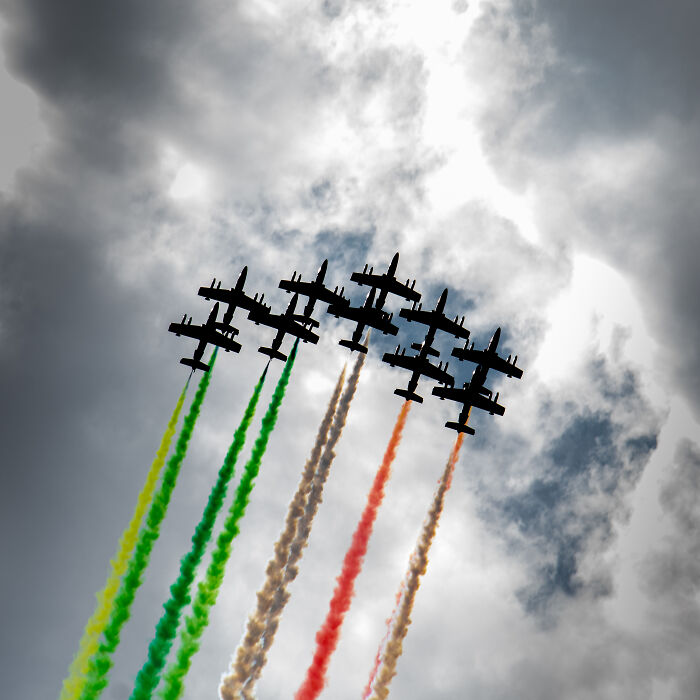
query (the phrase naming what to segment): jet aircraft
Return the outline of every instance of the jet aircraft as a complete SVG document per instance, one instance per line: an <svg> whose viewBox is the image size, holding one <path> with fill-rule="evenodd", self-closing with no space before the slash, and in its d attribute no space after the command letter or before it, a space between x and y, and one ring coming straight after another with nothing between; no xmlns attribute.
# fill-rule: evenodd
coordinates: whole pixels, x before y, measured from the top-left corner
<svg viewBox="0 0 700 700"><path fill-rule="evenodd" d="M384 311L379 307L374 306L376 287L372 287L367 296L363 305L359 307L352 307L348 305L337 305L333 304L328 307L327 312L337 318L342 317L356 322L357 325L350 340L345 339L338 341L340 345L347 347L352 351L356 350L363 353L367 353L368 347L360 343L360 339L366 326L379 330L384 334L394 335L398 334L398 327L391 323L393 315Z"/></svg>
<svg viewBox="0 0 700 700"><path fill-rule="evenodd" d="M192 325L192 317L186 322L186 313L180 323L171 323L168 330L179 336L183 335L194 338L200 341L191 358L182 358L179 362L195 370L199 369L205 371L209 371L209 365L201 361L206 345L210 343L218 346L227 351L239 352L242 345L228 336L238 334L238 329L232 329L227 333L223 333L217 330L217 317L219 309L219 302L216 302L211 311L206 323L201 325Z"/></svg>
<svg viewBox="0 0 700 700"><path fill-rule="evenodd" d="M497 350L501 334L501 328L498 327L485 350L474 350L474 343L469 346L468 337L463 348L456 347L452 351L452 355L462 360L467 360L497 371L505 374L509 377L521 378L523 373L521 369L516 367L517 359L517 355L511 360L510 354L506 360L497 354Z"/></svg>
<svg viewBox="0 0 700 700"><path fill-rule="evenodd" d="M444 386L434 388L432 393L442 399L446 399L462 403L463 407L457 421L449 421L444 425L457 431L475 435L475 430L466 424L472 406L488 412L492 415L503 415L506 408L498 403L499 393L493 397L492 391L485 386L489 369L495 369L509 376L518 378L522 377L522 370L516 367L517 356L511 361L510 355L507 361L497 355L497 349L502 329L498 328L492 337L486 349L482 351L473 351L473 345L468 348L465 342L465 348L455 348L451 354L461 359L479 362L469 382L464 383L463 388L451 388Z"/></svg>
<svg viewBox="0 0 700 700"><path fill-rule="evenodd" d="M291 280L281 280L278 287L290 293L294 292L308 297L308 301L301 315L296 315L294 319L312 327L318 327L319 322L311 318L313 313L316 301L321 301L330 305L345 306L349 305L349 300L343 296L344 288L339 291L337 285L333 291L323 286L328 264L327 258L321 265L314 281L308 282L302 281L300 273L297 278L295 270Z"/></svg>
<svg viewBox="0 0 700 700"><path fill-rule="evenodd" d="M396 389L394 393L407 399L423 403L423 399L415 392L421 375L434 379L445 385L452 386L454 382L453 378L448 372L448 362L443 369L442 362L435 366L430 362L429 355L439 357L439 351L432 346L437 330L442 330L453 335L457 338L469 338L469 331L463 327L464 317L459 322L456 316L453 322L443 314L449 290L444 289L439 298L434 310L423 310L422 306L417 306L415 302L412 308L401 309L400 316L408 320L427 325L428 329L423 343L412 343L411 348L417 351L417 355L410 356L405 355L405 349L400 353L398 345L394 353L385 353L382 359L393 367L397 365L413 372L406 389Z"/></svg>
<svg viewBox="0 0 700 700"><path fill-rule="evenodd" d="M373 273L373 268L368 268L366 263L362 272L353 272L350 279L360 285L367 285L380 290L380 294L376 299L376 308L381 309L385 305L388 293L394 294L407 300L416 302L420 300L421 294L415 290L415 279L409 287L409 280L407 280L405 285L399 282L395 277L395 273L397 268L399 257L398 251L392 259L387 272L382 274L377 274Z"/></svg>
<svg viewBox="0 0 700 700"><path fill-rule="evenodd" d="M296 320L294 313L299 295L295 293L290 302L284 314L272 314L268 311L261 312L256 310L251 311L248 318L258 325L262 324L277 329L278 333L273 340L270 347L261 346L257 350L273 359L287 360L287 356L279 351L284 335L289 334L306 342L317 343L320 338L304 325Z"/></svg>
<svg viewBox="0 0 700 700"><path fill-rule="evenodd" d="M448 372L448 362L444 367L441 361L437 366L432 364L428 358L428 353L422 351L413 356L407 356L404 349L400 351L398 344L395 353L385 353L382 359L393 367L397 365L412 372L407 389L395 388L394 393L407 399L422 403L424 399L416 393L418 382L421 376L426 376L446 385L452 386L455 380ZM417 344L413 344L414 349Z"/></svg>
<svg viewBox="0 0 700 700"><path fill-rule="evenodd" d="M218 327L225 331L229 328L235 311L239 307L251 312L257 312L264 313L271 308L263 303L264 293L258 301L257 294L252 298L244 293L244 287L248 269L245 265L239 276L235 286L229 289L221 289L221 280L216 287L216 277L209 287L200 287L198 294L208 300L213 299L217 301L227 303L228 307Z"/></svg>

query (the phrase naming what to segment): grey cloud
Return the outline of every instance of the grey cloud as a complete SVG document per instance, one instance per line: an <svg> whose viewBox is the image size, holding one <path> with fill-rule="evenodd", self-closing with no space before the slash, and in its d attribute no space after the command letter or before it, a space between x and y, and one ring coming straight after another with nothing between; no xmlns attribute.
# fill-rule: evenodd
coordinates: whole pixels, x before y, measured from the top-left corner
<svg viewBox="0 0 700 700"><path fill-rule="evenodd" d="M500 56L492 90L481 120L482 133L489 154L504 179L518 189L527 183L538 190L537 214L546 245L560 244L604 258L631 278L635 292L643 301L646 318L658 342L667 348L667 381L693 401L696 412L700 410L700 367L697 353L686 351L700 344L700 296L695 273L700 257L700 240L697 235L698 206L696 193L700 177L696 156L698 149L698 51L696 38L700 17L696 2L675 2L673 8L651 2L604 3L538 2L487 6L476 26L473 39ZM584 155L604 158L598 169ZM479 63L468 70L479 72L486 67ZM609 177L619 168L619 177Z"/></svg>
<svg viewBox="0 0 700 700"><path fill-rule="evenodd" d="M533 580L517 594L527 611L537 615L546 625L554 622L561 597L610 595L612 588L611 572L597 565L592 573L582 572L581 563L587 557L597 557L611 545L615 521L625 521L627 515L626 498L635 486L656 446L659 427L654 412L639 389L634 375L628 370L617 371L595 356L586 369L586 382L595 387L597 401L587 396L598 407L553 399L538 417L538 432L546 436L542 448L528 457L524 457L527 448L518 442L505 446L504 454L512 454L514 463L498 481L481 479L479 487L482 497L482 516L504 537L512 551L528 558L534 570ZM528 475L524 484L515 488L503 486L515 468ZM620 414L621 400L636 406L637 419ZM518 465L525 458L527 466Z"/></svg>

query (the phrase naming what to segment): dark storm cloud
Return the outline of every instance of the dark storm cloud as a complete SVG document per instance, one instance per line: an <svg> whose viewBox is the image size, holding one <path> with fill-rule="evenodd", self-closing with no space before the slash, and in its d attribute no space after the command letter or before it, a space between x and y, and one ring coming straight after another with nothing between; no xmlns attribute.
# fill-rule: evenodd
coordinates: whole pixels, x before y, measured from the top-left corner
<svg viewBox="0 0 700 700"><path fill-rule="evenodd" d="M535 569L532 582L517 593L527 611L537 615L545 622L551 621L552 607L561 596L572 597L580 593L595 596L611 593L610 573L597 568L593 575L580 571L584 556L597 556L611 545L614 522L625 519L624 499L636 484L657 444L658 427L639 435L639 430L650 420L655 423L651 409L631 371L615 371L599 358L593 358L584 374L594 391L586 400L598 404L596 408L569 401L543 403L537 431L546 437L542 448L528 458L526 467L519 471L528 475L523 485L516 488L503 487L518 466L516 454L525 454L526 449L518 440L502 454L512 454L516 464L505 468L504 479L497 484L482 482L483 514L506 538L514 553L521 552ZM644 419L637 423L618 415L623 402L633 405ZM549 425L561 426L553 432Z"/></svg>
<svg viewBox="0 0 700 700"><path fill-rule="evenodd" d="M700 5L689 0L669 5L652 2L562 2L538 0L529 4L489 5L475 27L475 39L502 51L501 71L482 121L484 139L491 157L507 181L535 185L540 191L539 218L547 244L563 240L571 248L604 258L631 277L635 293L644 301L646 319L661 345L674 340L667 364L668 380L693 401L696 411L700 411L700 355L687 349L700 345L700 289L695 271L700 263L700 238L697 234L700 207L696 194L699 185L700 119L700 49L696 38L700 29ZM576 187L562 189L561 182L576 182Z"/></svg>

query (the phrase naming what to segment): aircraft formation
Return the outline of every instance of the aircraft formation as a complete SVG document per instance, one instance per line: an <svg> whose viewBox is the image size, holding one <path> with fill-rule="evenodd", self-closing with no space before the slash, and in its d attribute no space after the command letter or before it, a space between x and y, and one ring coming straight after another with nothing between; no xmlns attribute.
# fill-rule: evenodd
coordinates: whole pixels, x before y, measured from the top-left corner
<svg viewBox="0 0 700 700"><path fill-rule="evenodd" d="M274 328L277 332L269 346L262 346L257 350L271 359L287 360L287 356L280 349L286 335L316 345L320 336L313 331L321 325L312 315L318 302L327 304L327 314L356 323L350 339L340 339L339 344L353 351L367 353L368 347L361 342L365 329L375 329L386 335L397 336L399 328L392 321L394 315L384 309L389 293L412 303L410 307L400 309L399 316L410 322L427 326L423 341L409 345L414 354L409 354L398 344L394 353L384 353L382 360L393 367L398 366L411 372L407 388L398 388L393 392L407 400L423 403L423 397L416 392L422 376L439 382L431 394L462 405L458 418L444 425L459 432L474 435L474 429L467 424L471 407L477 408L494 415L504 415L505 407L498 403L499 396L486 387L488 371L493 370L514 378L522 378L523 370L517 367L517 356L504 358L497 353L502 329L497 328L486 348L477 351L470 342L470 331L464 327L464 317L451 319L444 314L449 289L444 289L432 310L424 310L420 302L421 293L415 290L415 280L402 283L395 277L400 255L397 251L385 273L378 274L366 264L361 272L352 272L350 281L370 288L363 304L354 307L344 294L345 288L329 290L324 283L329 260L323 260L314 281L304 281L295 271L290 280L281 280L278 287L293 295L285 311L275 315L264 301L264 294L249 296L244 290L247 274L247 266L243 268L235 285L227 290L215 278L208 287L200 287L198 295L216 301L205 324L196 325L184 315L181 322L170 324L168 331L199 340L192 358L183 358L179 361L193 370L208 371L209 367L202 359L206 346L211 343L228 352L239 352L242 345L233 339L240 331L230 324L238 307L248 312L248 319L256 324ZM461 387L454 387L454 376L448 372L448 362L435 362L440 354L433 344L438 330L464 342L464 346L454 348L450 354L460 360L477 364L470 380ZM299 294L308 300L301 313L297 313ZM220 304L228 304L223 317L218 321Z"/></svg>

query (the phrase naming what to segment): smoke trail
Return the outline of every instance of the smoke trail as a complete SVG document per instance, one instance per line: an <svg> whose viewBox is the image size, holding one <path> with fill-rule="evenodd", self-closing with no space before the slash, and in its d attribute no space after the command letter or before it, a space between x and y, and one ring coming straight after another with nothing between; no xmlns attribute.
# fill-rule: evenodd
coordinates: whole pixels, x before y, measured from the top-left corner
<svg viewBox="0 0 700 700"><path fill-rule="evenodd" d="M282 585L282 579L289 556L290 545L297 529L297 522L303 513L305 504L330 428L343 385L346 369L343 367L321 423L309 458L306 462L297 490L293 497L289 507L283 531L274 547L274 556L268 563L266 571L266 579L261 589L257 594L257 606L255 612L249 616L245 637L237 649L236 662L233 666L235 672L223 679L222 694L226 698L238 692L250 673L250 662L264 632L275 590Z"/></svg>
<svg viewBox="0 0 700 700"><path fill-rule="evenodd" d="M303 683L295 695L295 700L313 700L318 697L325 684L325 679L331 656L337 645L341 627L346 613L350 606L354 592L354 582L360 572L378 509L382 502L386 483L390 475L391 468L411 404L407 400L402 407L394 427L387 449L368 496L366 505L352 539L350 547L346 553L341 574L337 577L337 582L326 619L316 636L316 651Z"/></svg>
<svg viewBox="0 0 700 700"><path fill-rule="evenodd" d="M119 588L120 580L127 568L128 562L136 544L139 527L154 492L174 435L189 383L189 378L179 397L149 471L144 485L138 497L136 506L130 522L119 540L118 551L110 563L111 570L104 587L96 596L97 600L96 608L87 623L79 644L79 649L71 664L68 677L64 680L59 700L76 700L81 693L89 667L89 660L98 649L100 635L106 626Z"/></svg>
<svg viewBox="0 0 700 700"><path fill-rule="evenodd" d="M215 347L210 360L210 371L204 372L177 441L174 454L170 457L165 468L160 488L154 496L144 524L139 532L137 543L120 586L108 623L103 632L103 638L96 653L90 658L87 678L79 700L95 700L108 684L107 676L112 665L112 655L119 643L121 629L130 616L130 609L144 571L148 564L153 546L159 535L160 527L166 512L203 401L209 384L217 352Z"/></svg>
<svg viewBox="0 0 700 700"><path fill-rule="evenodd" d="M380 666L383 652L389 639L394 622L398 614L400 604L404 594L406 583L406 578L403 579L395 600L395 605L389 618L386 619L386 632L378 648L368 681L362 696L362 700L367 700L372 692L372 688Z"/></svg>
<svg viewBox="0 0 700 700"><path fill-rule="evenodd" d="M243 516L271 433L275 426L278 411L284 396L296 355L298 342L296 341L287 361L263 420L261 430L253 448L251 456L246 465L233 502L214 550L204 580L199 584L191 615L185 620L185 624L180 634L180 646L177 652L175 662L168 667L164 676L164 688L160 695L167 700L175 700L180 697L184 689L184 678L191 664L192 658L199 648L200 640L204 630L208 624L210 611L216 601L230 553L233 539L239 532L238 523Z"/></svg>
<svg viewBox="0 0 700 700"><path fill-rule="evenodd" d="M268 603L269 609L268 616L260 632L258 647L249 655L237 657L236 669L238 682L243 688L243 697L251 699L253 687L259 678L267 659L267 653L273 642L285 606L289 599L288 586L298 575L298 563L306 546L314 517L322 500L322 492L335 455L334 450L342 433L366 356L361 353L357 359L336 413L327 443L324 448L311 484L306 504L298 520L293 540L289 546L284 576L274 590L274 596ZM236 695L236 684L228 681L233 680L233 675L224 679L220 692L224 700L233 700Z"/></svg>
<svg viewBox="0 0 700 700"><path fill-rule="evenodd" d="M390 683L396 673L397 662L402 652L402 645L411 621L410 617L416 594L420 585L420 579L427 569L429 550L433 540L444 504L445 495L451 485L454 468L458 458L464 435L459 433L454 445L415 550L412 554L406 579L405 592L388 642L383 656L381 668L371 700L384 700L388 696Z"/></svg>
<svg viewBox="0 0 700 700"><path fill-rule="evenodd" d="M211 537L217 516L222 507L238 456L245 442L247 430L253 418L267 371L267 366L256 386L250 399L241 422L236 431L210 495L201 519L197 525L192 538L192 548L181 560L179 576L170 588L171 596L163 606L165 611L157 624L155 636L149 646L147 660L137 675L134 689L131 695L131 700L145 700L151 697L159 682L161 673L176 634L182 611L190 601L190 590L197 570Z"/></svg>

